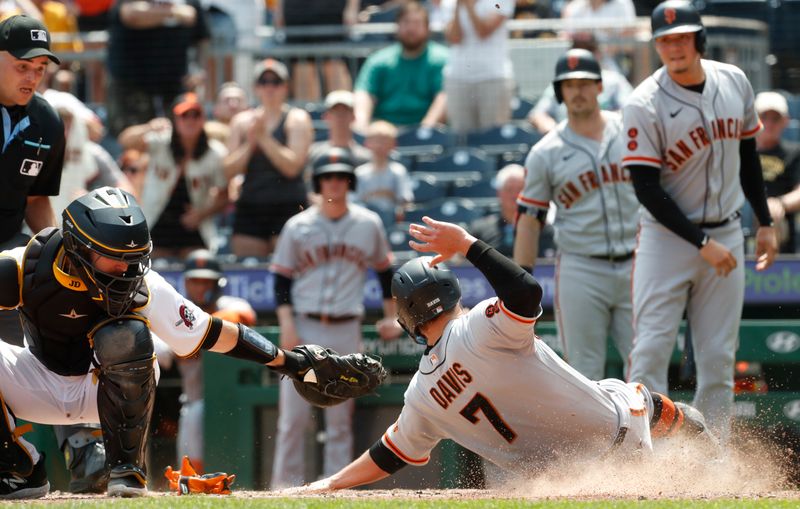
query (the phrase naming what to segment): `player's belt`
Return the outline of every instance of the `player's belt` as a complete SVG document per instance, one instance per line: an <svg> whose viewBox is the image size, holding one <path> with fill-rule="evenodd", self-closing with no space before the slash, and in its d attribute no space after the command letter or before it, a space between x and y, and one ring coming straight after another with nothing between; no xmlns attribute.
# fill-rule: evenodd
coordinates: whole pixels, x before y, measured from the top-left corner
<svg viewBox="0 0 800 509"><path fill-rule="evenodd" d="M312 313L306 313L302 316L315 320L319 321L322 323L339 323L346 322L358 319L360 317L357 315L332 315Z"/></svg>
<svg viewBox="0 0 800 509"><path fill-rule="evenodd" d="M635 251L631 251L631 252L619 255L590 255L590 257L595 259L604 260L617 263L627 261L633 258Z"/></svg>
<svg viewBox="0 0 800 509"><path fill-rule="evenodd" d="M720 227L725 225L733 221L738 220L741 216L741 212L737 211L725 219L717 222L709 222L699 223L698 226L702 229L711 229Z"/></svg>

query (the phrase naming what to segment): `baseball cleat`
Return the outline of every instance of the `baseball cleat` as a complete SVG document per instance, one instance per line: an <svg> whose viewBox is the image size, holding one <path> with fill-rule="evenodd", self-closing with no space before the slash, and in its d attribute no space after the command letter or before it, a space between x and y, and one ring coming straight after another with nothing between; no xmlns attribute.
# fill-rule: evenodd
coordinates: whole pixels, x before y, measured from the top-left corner
<svg viewBox="0 0 800 509"><path fill-rule="evenodd" d="M35 499L45 497L49 492L50 487L45 466L45 457L43 453L40 453L40 459L34 466L32 471L27 477L14 472L7 472L0 474L0 499L5 500Z"/></svg>
<svg viewBox="0 0 800 509"><path fill-rule="evenodd" d="M697 439L704 443L706 443L715 450L719 449L719 441L709 430L702 413L694 407L688 404L681 402L675 402L675 407L683 413L684 418L682 427L680 431L681 435Z"/></svg>
<svg viewBox="0 0 800 509"><path fill-rule="evenodd" d="M141 469L130 464L125 464L113 468L110 473L107 492L108 496L115 497L139 497L146 496L148 492L146 485L146 478L144 473Z"/></svg>

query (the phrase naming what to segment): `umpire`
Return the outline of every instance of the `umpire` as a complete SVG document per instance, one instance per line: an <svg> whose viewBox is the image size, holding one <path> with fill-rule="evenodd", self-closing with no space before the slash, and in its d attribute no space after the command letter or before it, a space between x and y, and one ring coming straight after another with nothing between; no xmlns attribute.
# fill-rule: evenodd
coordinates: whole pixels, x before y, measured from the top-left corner
<svg viewBox="0 0 800 509"><path fill-rule="evenodd" d="M0 24L0 112L2 116L2 151L0 157L0 247L11 247L24 244L25 240L18 240L23 218L34 233L55 224L55 218L48 196L58 195L65 150L65 138L63 124L56 112L36 91L45 73L49 61L60 63L59 59L50 51L50 35L42 23L25 15L11 16Z"/></svg>

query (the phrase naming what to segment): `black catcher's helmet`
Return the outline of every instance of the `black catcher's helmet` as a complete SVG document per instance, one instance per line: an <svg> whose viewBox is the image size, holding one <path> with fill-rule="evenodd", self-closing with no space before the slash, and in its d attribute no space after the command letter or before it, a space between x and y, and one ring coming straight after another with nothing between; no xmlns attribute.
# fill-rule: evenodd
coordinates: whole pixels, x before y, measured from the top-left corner
<svg viewBox="0 0 800 509"><path fill-rule="evenodd" d="M397 302L398 321L405 331L419 344L426 344L426 339L419 333L419 326L431 320L457 305L461 297L461 292L458 280L454 273L442 265L430 266L431 257L420 257L404 263L394 274L391 287L392 295Z"/></svg>
<svg viewBox="0 0 800 509"><path fill-rule="evenodd" d="M349 180L349 187L351 191L355 190L356 183L355 168L355 164L350 151L347 149L337 147L333 147L313 161L313 186L316 193L320 192L319 176L333 173L346 175Z"/></svg>
<svg viewBox="0 0 800 509"><path fill-rule="evenodd" d="M187 256L183 273L184 279L198 279L213 280L216 284L213 291L209 294L203 296L203 301L195 303L201 306L206 306L216 301L222 294L223 288L226 286L227 282L219 262L211 252L205 249L199 249L193 251Z"/></svg>
<svg viewBox="0 0 800 509"><path fill-rule="evenodd" d="M143 213L131 194L118 188L104 187L92 191L70 203L63 212L62 232L66 254L78 270L78 276L86 284L93 299L113 317L126 313L134 299L150 266L151 241L148 227ZM93 263L95 254L129 264L127 270L121 274L114 274L98 270Z"/></svg>
<svg viewBox="0 0 800 509"><path fill-rule="evenodd" d="M561 91L560 82L570 79L585 79L589 80L602 81L601 74L601 67L591 51L580 48L574 48L569 50L557 60L555 71L555 77L553 81L553 87L557 101L560 103L564 100Z"/></svg>
<svg viewBox="0 0 800 509"><path fill-rule="evenodd" d="M651 15L651 27L653 39L666 35L695 32L695 47L700 54L705 53L706 33L700 14L688 0L668 0L659 4L653 11Z"/></svg>

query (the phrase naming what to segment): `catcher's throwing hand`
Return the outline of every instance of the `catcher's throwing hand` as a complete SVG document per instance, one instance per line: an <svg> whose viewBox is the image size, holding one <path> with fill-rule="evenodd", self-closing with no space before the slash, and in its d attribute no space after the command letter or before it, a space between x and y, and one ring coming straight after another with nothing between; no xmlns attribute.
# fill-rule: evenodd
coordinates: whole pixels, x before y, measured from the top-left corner
<svg viewBox="0 0 800 509"><path fill-rule="evenodd" d="M335 351L316 345L302 345L292 349L292 352L302 355L308 363L308 369L298 374L293 381L296 389L301 396L313 405L321 407L333 406L349 399L363 396L374 392L388 375L379 361L361 353L338 355Z"/></svg>
<svg viewBox="0 0 800 509"><path fill-rule="evenodd" d="M436 252L437 256L432 259L431 266L448 260L457 254L465 255L476 239L460 226L451 223L438 221L424 215L423 219L424 225L413 223L409 226L409 233L416 241L408 241L411 248L420 252Z"/></svg>

